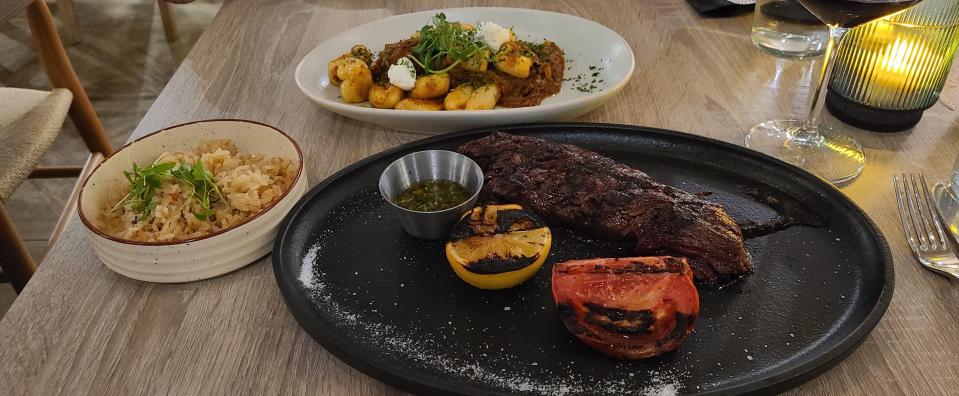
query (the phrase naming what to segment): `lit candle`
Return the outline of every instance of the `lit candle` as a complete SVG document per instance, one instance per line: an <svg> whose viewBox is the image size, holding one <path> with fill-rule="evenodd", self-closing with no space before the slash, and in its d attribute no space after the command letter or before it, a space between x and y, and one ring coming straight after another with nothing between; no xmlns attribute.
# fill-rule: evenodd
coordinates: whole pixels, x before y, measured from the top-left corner
<svg viewBox="0 0 959 396"><path fill-rule="evenodd" d="M895 91L905 93L927 90L931 87L934 81L928 78L928 71L939 70L943 58L931 52L923 43L899 37L885 48L874 77L875 83Z"/></svg>
<svg viewBox="0 0 959 396"><path fill-rule="evenodd" d="M901 130L913 126L921 117L923 111L935 103L944 84L959 42L959 0L926 0L919 5L902 13L893 15L850 30L837 55L835 71L830 81L827 108L840 119L856 126L879 131Z"/></svg>

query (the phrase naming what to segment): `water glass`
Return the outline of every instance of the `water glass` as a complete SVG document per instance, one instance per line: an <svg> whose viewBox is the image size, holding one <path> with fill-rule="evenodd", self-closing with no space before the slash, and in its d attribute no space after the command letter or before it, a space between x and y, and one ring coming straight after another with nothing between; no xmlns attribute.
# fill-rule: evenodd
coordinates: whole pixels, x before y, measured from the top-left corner
<svg viewBox="0 0 959 396"><path fill-rule="evenodd" d="M818 56L824 52L828 38L828 30L826 26L795 0L756 0L751 37L753 44L764 51L779 57L799 59Z"/></svg>

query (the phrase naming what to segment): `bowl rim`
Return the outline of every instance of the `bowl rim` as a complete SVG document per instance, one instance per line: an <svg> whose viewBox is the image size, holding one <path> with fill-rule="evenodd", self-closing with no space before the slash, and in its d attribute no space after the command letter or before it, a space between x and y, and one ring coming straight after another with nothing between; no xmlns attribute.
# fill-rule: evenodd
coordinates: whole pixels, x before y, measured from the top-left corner
<svg viewBox="0 0 959 396"><path fill-rule="evenodd" d="M462 211L472 201L475 205L475 202L482 190L485 184L485 173L479 165L471 158L458 152L450 150L433 149L431 150L422 150L410 153L398 158L385 167L378 179L378 189L382 198L392 206L406 213L415 214L437 214L451 212L458 209ZM473 171L478 172L479 178L479 183L475 192L473 192L467 200L453 207L448 208L435 211L419 211L405 208L397 204L385 194L382 184L388 170L405 158L428 152L447 152L463 158L469 162ZM419 181L435 180L437 179L426 179Z"/></svg>
<svg viewBox="0 0 959 396"><path fill-rule="evenodd" d="M454 7L417 11L393 15L367 22L340 33L321 42L315 46L301 58L294 71L294 80L301 92L316 103L330 106L328 110L334 108L339 110L372 116L382 114L401 114L417 117L425 115L441 119L446 118L457 119L481 114L486 117L500 116L535 111L547 111L581 106L595 100L618 94L631 79L636 67L635 53L627 40L620 34L606 25L580 16L545 10L513 7ZM306 86L306 82L301 81L301 71L307 58L320 47L328 43L343 40L347 33L373 23L420 14L455 11L455 12L486 11L522 12L548 14L552 17L569 17L593 24L612 33L628 51L629 59L629 68L622 79L604 90L558 102L525 107L509 108L498 107L488 110L436 111L382 109L357 105L329 99L313 94Z"/></svg>
<svg viewBox="0 0 959 396"><path fill-rule="evenodd" d="M296 141L285 132L274 126L257 121L232 118L214 118L187 122L173 125L152 132L127 143L113 153L111 157L141 141L163 132L173 129L200 123L224 121L246 123L267 127L288 140L294 147L299 161L296 174L292 182L279 198L262 210L243 220L227 228L205 235L187 239L161 242L143 242L124 239L111 236L100 230L89 220L84 212L82 204L83 194L87 187L87 184L94 174L108 161L109 157L100 162L83 181L77 199L77 210L81 221L88 230L101 237L111 241L127 245L144 246L162 246L181 245L212 238L236 229L253 221L271 210L278 204L289 196L293 189L300 180L304 170L304 160L301 148Z"/></svg>

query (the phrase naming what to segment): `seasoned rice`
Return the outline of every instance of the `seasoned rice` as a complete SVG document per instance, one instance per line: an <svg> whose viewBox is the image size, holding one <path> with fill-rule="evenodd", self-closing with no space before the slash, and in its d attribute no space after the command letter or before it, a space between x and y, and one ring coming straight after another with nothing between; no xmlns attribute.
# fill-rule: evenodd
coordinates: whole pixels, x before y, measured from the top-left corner
<svg viewBox="0 0 959 396"><path fill-rule="evenodd" d="M291 186L298 169L291 159L279 157L266 158L261 155L241 154L230 140L205 141L193 152L163 153L154 163L172 162L194 164L199 160L213 175L213 179L225 199L210 204L215 214L201 221L193 214L203 209L197 200L191 198L192 191L190 186L173 178L165 178L153 197L157 204L151 215L145 219L128 204L118 207L114 206L132 189L128 183L115 193L116 198L104 203L99 220L99 228L108 234L121 239L144 242L162 242L195 238L225 229L244 221L279 200Z"/></svg>

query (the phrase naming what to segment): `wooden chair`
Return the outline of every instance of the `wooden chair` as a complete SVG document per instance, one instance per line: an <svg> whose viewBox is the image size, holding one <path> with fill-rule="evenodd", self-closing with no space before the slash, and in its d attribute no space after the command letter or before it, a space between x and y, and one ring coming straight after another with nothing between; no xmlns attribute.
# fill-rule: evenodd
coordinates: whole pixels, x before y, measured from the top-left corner
<svg viewBox="0 0 959 396"><path fill-rule="evenodd" d="M54 89L50 92L0 87L0 137L3 141L0 153L0 195L0 253L0 266L17 292L21 291L37 267L27 251L2 204L26 178L82 177L98 160L111 154L113 150L103 127L66 54L49 9L43 0L0 0L0 23L5 22L25 7L29 24L40 61ZM92 155L84 166L37 166L41 157L58 133L68 113ZM71 197L50 240L54 241L75 207L76 197ZM74 195L79 190L75 186Z"/></svg>
<svg viewBox="0 0 959 396"><path fill-rule="evenodd" d="M69 45L79 44L80 40L79 24L77 20L76 11L74 0L56 0L61 26L60 33L62 41Z"/></svg>
<svg viewBox="0 0 959 396"><path fill-rule="evenodd" d="M166 39L170 43L175 42L177 38L177 35L175 23L170 6L171 3L176 4L188 4L196 0L157 0L158 5Z"/></svg>

